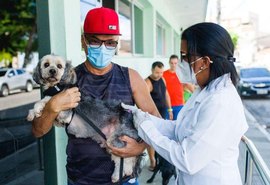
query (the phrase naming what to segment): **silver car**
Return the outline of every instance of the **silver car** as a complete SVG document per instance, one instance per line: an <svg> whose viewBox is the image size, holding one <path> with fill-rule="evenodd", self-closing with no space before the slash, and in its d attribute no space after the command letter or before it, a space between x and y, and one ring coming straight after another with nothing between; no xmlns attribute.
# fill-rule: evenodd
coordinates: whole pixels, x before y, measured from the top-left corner
<svg viewBox="0 0 270 185"><path fill-rule="evenodd" d="M31 74L27 72L23 69L1 68L3 69L0 69L0 96L8 96L12 91L19 90L24 90L28 92L32 91L34 82Z"/></svg>

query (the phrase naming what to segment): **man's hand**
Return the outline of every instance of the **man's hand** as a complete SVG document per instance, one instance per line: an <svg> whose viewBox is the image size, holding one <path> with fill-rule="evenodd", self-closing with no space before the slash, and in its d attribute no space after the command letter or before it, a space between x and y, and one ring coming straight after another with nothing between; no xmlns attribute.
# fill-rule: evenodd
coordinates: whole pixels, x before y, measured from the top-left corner
<svg viewBox="0 0 270 185"><path fill-rule="evenodd" d="M169 120L173 120L173 112L171 111L167 112L169 113Z"/></svg>
<svg viewBox="0 0 270 185"><path fill-rule="evenodd" d="M76 87L72 87L74 88L71 88L61 92L58 94L52 97L48 104L47 108L51 111L55 113L59 113L61 111L77 107L79 102L81 99L81 93L80 93L78 88Z"/></svg>
<svg viewBox="0 0 270 185"><path fill-rule="evenodd" d="M75 88L71 88L59 93L51 98L46 104L42 112L42 113L41 117L37 118L34 119L32 123L32 132L35 137L40 137L47 133L52 128L53 124L53 122L58 115L60 111L65 110L76 107L78 104L81 95L77 87L73 87Z"/></svg>
<svg viewBox="0 0 270 185"><path fill-rule="evenodd" d="M123 148L117 148L110 145L108 145L108 147L114 155L116 155L120 157L126 158L127 157L132 157L140 155L145 149L147 145L146 143L142 142L138 142L134 139L127 136L123 136L119 138L126 143L126 146Z"/></svg>

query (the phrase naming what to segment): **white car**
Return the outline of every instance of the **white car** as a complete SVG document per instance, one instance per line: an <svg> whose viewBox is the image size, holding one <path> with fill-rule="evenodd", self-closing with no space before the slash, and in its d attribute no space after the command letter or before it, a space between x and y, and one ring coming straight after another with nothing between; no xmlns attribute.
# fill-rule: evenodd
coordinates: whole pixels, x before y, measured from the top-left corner
<svg viewBox="0 0 270 185"><path fill-rule="evenodd" d="M9 95L12 91L19 90L24 90L28 92L32 91L33 89L34 82L31 74L27 72L23 69L1 68L3 69L0 69L0 96L4 97Z"/></svg>

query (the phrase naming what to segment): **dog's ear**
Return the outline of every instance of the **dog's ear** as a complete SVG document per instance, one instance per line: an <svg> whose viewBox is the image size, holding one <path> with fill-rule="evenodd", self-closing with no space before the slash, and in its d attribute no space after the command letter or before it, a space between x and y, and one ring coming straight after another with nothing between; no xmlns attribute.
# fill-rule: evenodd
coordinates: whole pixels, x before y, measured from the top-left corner
<svg viewBox="0 0 270 185"><path fill-rule="evenodd" d="M64 73L61 79L60 84L75 84L77 80L76 74L74 69L71 64L71 61L66 61L66 64Z"/></svg>
<svg viewBox="0 0 270 185"><path fill-rule="evenodd" d="M41 85L42 83L41 68L41 62L42 58L38 63L36 67L34 68L33 73L33 79L36 83Z"/></svg>

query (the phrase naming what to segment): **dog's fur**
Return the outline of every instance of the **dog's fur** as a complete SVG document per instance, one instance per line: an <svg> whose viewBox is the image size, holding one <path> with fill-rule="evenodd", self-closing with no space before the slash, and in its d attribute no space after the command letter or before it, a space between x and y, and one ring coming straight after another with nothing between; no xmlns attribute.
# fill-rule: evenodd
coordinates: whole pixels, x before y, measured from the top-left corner
<svg viewBox="0 0 270 185"><path fill-rule="evenodd" d="M155 155L156 161L156 165L153 171L153 173L150 179L147 180L147 183L152 183L156 175L159 171L161 172L162 180L162 185L167 185L169 183L171 176L172 178L173 174L176 179L176 171L174 166L167 161L161 156L156 152Z"/></svg>
<svg viewBox="0 0 270 185"><path fill-rule="evenodd" d="M127 144L119 139L119 136L126 135L137 140L139 139L137 131L133 125L133 115L123 109L120 104L122 102L116 100L104 101L87 97L82 97L82 100L76 108L76 110L82 113L98 127L105 135L107 139L107 143L113 146L121 148ZM34 80L39 84L43 86L45 90L60 83L61 85L68 84L68 85L76 83L76 74L70 63L59 56L53 55L46 55L41 59L36 68L33 75ZM76 121L71 121L72 117L72 110L68 110L60 112L54 123L57 126L64 126L69 123L70 123L67 128L67 132L74 135L78 138L91 138L100 144L101 148L106 146L106 141L87 123L76 115L74 117ZM138 174L140 171L139 165L140 157L124 158L124 167L122 176L128 176L134 174ZM47 96L45 98L35 104L34 109L30 110L27 118L30 122L36 117L40 117L44 107L51 97ZM112 159L115 163L115 169L111 181L116 182L119 180L120 158L112 154Z"/></svg>

